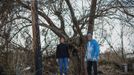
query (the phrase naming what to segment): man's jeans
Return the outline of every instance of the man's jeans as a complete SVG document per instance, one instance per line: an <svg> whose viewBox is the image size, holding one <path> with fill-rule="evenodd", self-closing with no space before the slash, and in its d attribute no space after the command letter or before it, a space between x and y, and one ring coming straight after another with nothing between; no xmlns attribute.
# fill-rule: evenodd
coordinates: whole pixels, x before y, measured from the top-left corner
<svg viewBox="0 0 134 75"><path fill-rule="evenodd" d="M69 63L68 65L68 58L61 58L57 60L59 61L58 62L60 70L60 75L63 75L63 73L66 75L67 75L68 67Z"/></svg>
<svg viewBox="0 0 134 75"><path fill-rule="evenodd" d="M92 68L94 73L93 74L93 75L97 75L97 61L87 61L87 69L88 75L92 75Z"/></svg>

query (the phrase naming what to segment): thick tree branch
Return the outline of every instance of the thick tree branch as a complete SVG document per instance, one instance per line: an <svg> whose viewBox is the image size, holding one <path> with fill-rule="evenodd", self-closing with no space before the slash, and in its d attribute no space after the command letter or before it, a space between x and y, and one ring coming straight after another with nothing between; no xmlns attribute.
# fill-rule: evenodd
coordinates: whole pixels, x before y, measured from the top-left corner
<svg viewBox="0 0 134 75"><path fill-rule="evenodd" d="M65 25L63 15L62 17L61 12L57 11L55 11L55 15L58 17L61 22L61 28L59 29L64 30L65 29Z"/></svg>
<svg viewBox="0 0 134 75"><path fill-rule="evenodd" d="M81 30L80 30L77 19L76 19L74 11L72 6L70 2L70 0L65 0L69 8L71 15L72 20L74 25L76 28L77 33L81 36L82 36ZM75 34L76 34L76 33L75 32Z"/></svg>

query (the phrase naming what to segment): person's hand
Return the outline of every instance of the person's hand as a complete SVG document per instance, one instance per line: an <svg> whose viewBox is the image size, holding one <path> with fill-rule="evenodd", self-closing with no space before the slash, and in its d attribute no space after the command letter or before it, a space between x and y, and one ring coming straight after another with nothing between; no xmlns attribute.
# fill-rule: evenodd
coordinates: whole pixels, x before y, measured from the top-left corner
<svg viewBox="0 0 134 75"><path fill-rule="evenodd" d="M58 59L56 59L57 64L58 63Z"/></svg>
<svg viewBox="0 0 134 75"><path fill-rule="evenodd" d="M94 58L93 57L93 61L96 61L98 59Z"/></svg>
<svg viewBox="0 0 134 75"><path fill-rule="evenodd" d="M87 62L87 59L85 57L84 61Z"/></svg>
<svg viewBox="0 0 134 75"><path fill-rule="evenodd" d="M68 62L70 62L70 59L68 57Z"/></svg>

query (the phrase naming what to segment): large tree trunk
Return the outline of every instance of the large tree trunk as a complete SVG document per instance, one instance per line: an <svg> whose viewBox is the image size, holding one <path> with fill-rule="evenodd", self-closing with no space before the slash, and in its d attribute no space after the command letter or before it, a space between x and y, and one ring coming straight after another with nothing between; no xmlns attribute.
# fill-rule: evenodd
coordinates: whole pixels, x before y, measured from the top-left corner
<svg viewBox="0 0 134 75"><path fill-rule="evenodd" d="M32 0L32 4L31 8L32 14L32 26L33 38L33 42L32 40L33 44L33 50L35 54L35 61L34 59L35 63L34 62L35 65L35 75L42 75L42 55L41 51L40 38L40 34L38 22L38 17L37 8L38 10L37 5L37 0Z"/></svg>
<svg viewBox="0 0 134 75"><path fill-rule="evenodd" d="M95 16L96 6L97 0L92 0L91 5L90 13L89 18L89 19L88 32L92 32L93 33L94 26L94 22Z"/></svg>

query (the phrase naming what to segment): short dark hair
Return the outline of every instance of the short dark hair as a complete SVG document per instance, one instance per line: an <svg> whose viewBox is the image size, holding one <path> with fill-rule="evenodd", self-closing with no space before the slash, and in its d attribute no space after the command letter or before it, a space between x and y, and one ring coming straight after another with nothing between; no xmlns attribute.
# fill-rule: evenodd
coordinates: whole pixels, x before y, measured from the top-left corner
<svg viewBox="0 0 134 75"><path fill-rule="evenodd" d="M61 40L62 38L65 39L65 37L61 36L60 37Z"/></svg>
<svg viewBox="0 0 134 75"><path fill-rule="evenodd" d="M93 32L87 32L87 36L89 34L93 35Z"/></svg>

